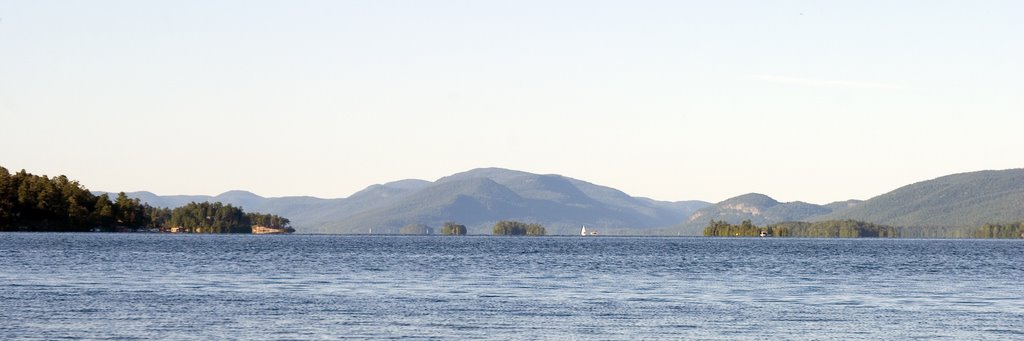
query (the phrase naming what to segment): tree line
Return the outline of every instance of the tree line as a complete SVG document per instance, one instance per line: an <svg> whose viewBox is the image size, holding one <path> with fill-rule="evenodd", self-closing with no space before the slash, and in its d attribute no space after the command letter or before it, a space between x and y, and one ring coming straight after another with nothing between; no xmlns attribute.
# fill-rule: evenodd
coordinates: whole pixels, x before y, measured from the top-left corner
<svg viewBox="0 0 1024 341"><path fill-rule="evenodd" d="M1005 224L986 224L972 231L971 237L976 238L998 238L1002 239L1017 238L1024 238L1024 222L1017 222L1019 223Z"/></svg>
<svg viewBox="0 0 1024 341"><path fill-rule="evenodd" d="M218 202L204 202L200 203L192 202L170 212L167 227L177 227L188 233L250 233L253 226L259 226L292 230L288 219L276 215L256 213L246 213L242 208Z"/></svg>
<svg viewBox="0 0 1024 341"><path fill-rule="evenodd" d="M534 223L524 223L516 221L500 221L493 226L492 231L494 235L527 236L541 236L546 235L546 230L542 225ZM467 235L467 226L451 221L444 223L440 230L440 235ZM399 229L399 234L411 234L415 235L432 234L434 230L430 227L422 224L409 224Z"/></svg>
<svg viewBox="0 0 1024 341"><path fill-rule="evenodd" d="M529 236L541 236L546 235L546 230L542 225L535 223L524 223L516 221L500 221L493 226L492 231L493 235L511 235L520 236L524 235Z"/></svg>
<svg viewBox="0 0 1024 341"><path fill-rule="evenodd" d="M980 227L896 227L852 220L834 220L815 222L787 222L767 225L759 227L746 220L737 225L722 221L711 220L709 224L703 231L703 236L728 237L757 237L763 232L769 236L778 237L839 238L1024 238L1024 223L1000 224L986 224Z"/></svg>
<svg viewBox="0 0 1024 341"><path fill-rule="evenodd" d="M790 222L768 225L772 233L777 233L777 236L784 237L803 237L826 238L895 238L899 236L896 228L889 226L854 220L827 220L829 221L812 222Z"/></svg>
<svg viewBox="0 0 1024 341"><path fill-rule="evenodd" d="M775 237L850 238L863 238L867 237L880 238L889 238L898 237L894 227L852 220L835 220L816 222L790 222L768 225L761 227L752 224L750 220L744 220L737 226L724 221L718 221L712 220L704 230L704 236L731 237L755 237L763 234Z"/></svg>
<svg viewBox="0 0 1024 341"><path fill-rule="evenodd" d="M34 231L79 232L98 230L106 231L179 228L184 232L205 233L249 233L253 225L290 229L289 220L272 214L246 213L239 207L220 203L192 203L175 209L157 208L128 197L121 191L113 201L107 194L95 195L78 182L69 179L63 175L53 177L32 175L24 170L12 174L5 167L0 167L0 231Z"/></svg>
<svg viewBox="0 0 1024 341"><path fill-rule="evenodd" d="M724 221L711 220L703 232L703 236L728 237L755 237L760 235L763 229L752 224L750 220L744 220L738 225L734 225Z"/></svg>
<svg viewBox="0 0 1024 341"><path fill-rule="evenodd" d="M458 224L454 222L449 221L444 224L441 230L442 235L467 235L467 229L465 225Z"/></svg>

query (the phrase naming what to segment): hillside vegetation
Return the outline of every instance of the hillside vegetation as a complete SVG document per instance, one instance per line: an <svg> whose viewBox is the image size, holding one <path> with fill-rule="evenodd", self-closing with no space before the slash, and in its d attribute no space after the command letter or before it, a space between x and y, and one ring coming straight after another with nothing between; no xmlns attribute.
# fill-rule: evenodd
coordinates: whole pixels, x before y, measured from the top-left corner
<svg viewBox="0 0 1024 341"><path fill-rule="evenodd" d="M1024 220L1024 168L998 171L983 171L950 175L905 186L863 202L858 205L823 216L819 219L851 219L895 226L946 227L979 226L990 223L1012 223Z"/></svg>
<svg viewBox="0 0 1024 341"><path fill-rule="evenodd" d="M710 221L715 221L733 224L738 224L744 221L748 221L753 224L761 225L791 221L797 221L810 220L833 212L833 208L842 204L818 205L802 202L781 203L766 195L757 193L751 193L734 197L713 205L698 210L679 226L680 233L686 235L699 235L704 227L708 225Z"/></svg>
<svg viewBox="0 0 1024 341"><path fill-rule="evenodd" d="M34 175L23 170L12 175L5 167L0 167L0 231L40 231L59 232L164 230L171 229L194 233L250 233L254 225L284 229L290 229L288 219L273 214L247 213L240 208L227 204L206 202L200 203L192 202L174 209L155 207L136 198L130 198L123 191L112 201L106 193L95 195L79 183L62 175L53 177Z"/></svg>

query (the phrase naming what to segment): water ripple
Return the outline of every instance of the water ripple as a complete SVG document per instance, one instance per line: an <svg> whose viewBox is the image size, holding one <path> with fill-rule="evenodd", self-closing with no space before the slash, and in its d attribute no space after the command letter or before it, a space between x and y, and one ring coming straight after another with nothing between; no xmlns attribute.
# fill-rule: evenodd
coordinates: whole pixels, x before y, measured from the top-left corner
<svg viewBox="0 0 1024 341"><path fill-rule="evenodd" d="M503 238L481 237L216 236L143 234L54 234L0 233L0 321L0 339L406 339L699 339L740 340L787 339L1014 339L1023 336L1024 300L1019 294L1024 243L1012 241L641 238Z"/></svg>

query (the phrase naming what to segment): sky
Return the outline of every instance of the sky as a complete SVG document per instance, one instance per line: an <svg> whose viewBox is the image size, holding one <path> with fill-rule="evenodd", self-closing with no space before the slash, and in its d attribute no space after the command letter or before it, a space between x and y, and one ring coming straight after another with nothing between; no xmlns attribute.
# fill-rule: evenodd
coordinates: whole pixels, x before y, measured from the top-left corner
<svg viewBox="0 0 1024 341"><path fill-rule="evenodd" d="M718 201L754 191L784 201L827 202L870 198L908 184L958 172L1024 167L1024 42L1024 1L184 1L2 1L0 7L0 167L38 174L69 176L92 190L214 195L237 188L268 197L307 195L325 198L344 198L369 185L410 178L431 180L477 167L497 167L572 177L653 199Z"/></svg>

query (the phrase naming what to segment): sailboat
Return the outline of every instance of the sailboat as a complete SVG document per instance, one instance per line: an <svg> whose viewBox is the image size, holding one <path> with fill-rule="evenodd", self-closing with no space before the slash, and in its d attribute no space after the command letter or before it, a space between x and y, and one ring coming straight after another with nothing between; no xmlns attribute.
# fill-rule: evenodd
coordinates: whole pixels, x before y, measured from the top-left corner
<svg viewBox="0 0 1024 341"><path fill-rule="evenodd" d="M593 229L588 235L588 233L586 228L584 224L581 230L581 236L596 235L598 234L597 231L593 231Z"/></svg>

